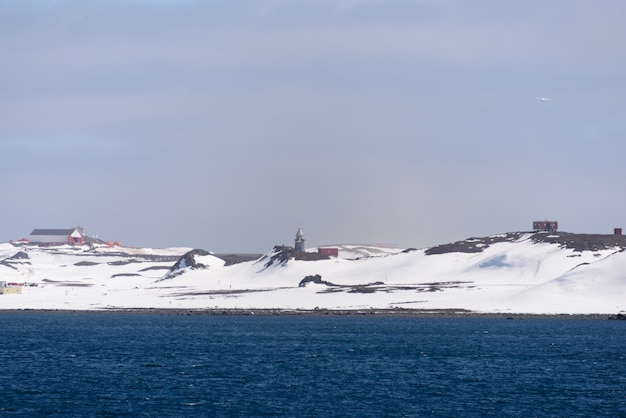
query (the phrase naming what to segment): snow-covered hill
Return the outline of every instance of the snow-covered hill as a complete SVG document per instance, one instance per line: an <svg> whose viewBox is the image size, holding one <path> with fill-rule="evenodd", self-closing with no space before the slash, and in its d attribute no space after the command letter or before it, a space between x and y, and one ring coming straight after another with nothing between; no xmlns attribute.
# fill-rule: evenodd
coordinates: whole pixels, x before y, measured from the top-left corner
<svg viewBox="0 0 626 418"><path fill-rule="evenodd" d="M46 248L0 243L0 281L20 286L21 294L0 294L0 309L49 309L82 310L152 308L191 309L327 309L350 310L397 308L427 310L447 309L507 313L617 313L626 309L626 237L585 235L561 233L553 234L509 233L483 238L474 238L427 249L403 250L351 245L339 246L339 257L313 261L300 260L283 247L277 247L257 260L228 265L221 259L205 251L185 248L157 249L138 249L118 247L74 248L69 246Z"/></svg>

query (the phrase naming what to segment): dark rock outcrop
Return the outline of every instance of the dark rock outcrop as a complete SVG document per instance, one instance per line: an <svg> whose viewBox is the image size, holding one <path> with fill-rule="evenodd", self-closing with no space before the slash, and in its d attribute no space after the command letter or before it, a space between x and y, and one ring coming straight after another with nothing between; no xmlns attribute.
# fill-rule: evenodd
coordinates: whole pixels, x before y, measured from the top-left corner
<svg viewBox="0 0 626 418"><path fill-rule="evenodd" d="M281 266L286 265L289 259L292 259L306 261L313 261L329 259L329 257L325 255L313 252L308 252L296 251L293 247L285 246L275 246L273 250L263 256L259 261L264 263L265 261L264 268L268 268L272 266Z"/></svg>
<svg viewBox="0 0 626 418"><path fill-rule="evenodd" d="M490 246L492 244L502 242L512 242L517 240L521 237L523 233L519 232L514 233L500 234L492 236L480 238L473 237L465 240L452 243L444 244L433 247L426 250L424 254L428 255L443 254L456 252L463 253L479 253Z"/></svg>
<svg viewBox="0 0 626 418"><path fill-rule="evenodd" d="M291 247L285 246L275 246L272 252L267 255L264 259L268 257L268 260L263 267L267 268L275 265L285 265L289 259L295 257L295 249Z"/></svg>
<svg viewBox="0 0 626 418"><path fill-rule="evenodd" d="M182 256L179 259L170 269L170 271L174 271L189 267L195 269L199 269L206 268L209 267L205 265L196 261L195 256L204 256L211 255L211 253L205 250L201 249L195 249L186 253Z"/></svg>
<svg viewBox="0 0 626 418"><path fill-rule="evenodd" d="M323 281L321 275L317 274L314 275L309 275L303 278L300 282L298 286L301 287L305 287L308 283L323 284L329 286L335 286L335 285L329 282Z"/></svg>
<svg viewBox="0 0 626 418"><path fill-rule="evenodd" d="M580 234L564 232L554 232L552 233L536 233L530 238L535 242L544 242L554 244L558 244L561 248L572 249L577 252L590 251L597 251L616 248L623 250L626 248L626 235L602 234Z"/></svg>
<svg viewBox="0 0 626 418"><path fill-rule="evenodd" d="M26 252L20 251L15 254L5 259L6 260L21 260L30 259L29 255Z"/></svg>
<svg viewBox="0 0 626 418"><path fill-rule="evenodd" d="M619 249L623 252L626 247L626 235L600 234L580 234L554 231L549 233L545 232L533 233L529 239L536 243L544 243L555 244L565 249L571 249L578 252L589 251L599 251L609 249ZM439 245L425 250L425 255L430 255L452 253L456 252L461 253L480 253L493 244L501 242L513 242L518 240L523 236L524 232L509 233L480 238L473 237L468 239L451 243Z"/></svg>
<svg viewBox="0 0 626 418"><path fill-rule="evenodd" d="M73 264L75 265L73 266L89 266L87 267L98 265L99 263L88 261L81 261Z"/></svg>
<svg viewBox="0 0 626 418"><path fill-rule="evenodd" d="M187 268L196 269L205 269L210 267L206 265L196 261L196 256L204 256L211 255L211 253L205 250L201 249L195 249L190 251L189 251L179 258L173 266L169 270L164 279L172 278L182 273L183 270Z"/></svg>
<svg viewBox="0 0 626 418"><path fill-rule="evenodd" d="M0 264L13 269L16 270L18 269L12 265L13 263L20 264L30 264L30 257L26 252L20 251L15 254L1 261Z"/></svg>

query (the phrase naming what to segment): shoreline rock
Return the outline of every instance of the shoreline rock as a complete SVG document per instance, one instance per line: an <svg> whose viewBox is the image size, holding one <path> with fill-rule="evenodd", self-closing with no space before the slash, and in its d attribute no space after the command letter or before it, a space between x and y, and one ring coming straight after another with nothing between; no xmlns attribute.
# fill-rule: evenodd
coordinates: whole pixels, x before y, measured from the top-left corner
<svg viewBox="0 0 626 418"><path fill-rule="evenodd" d="M40 309L16 309L0 310L0 314L31 313L72 314L141 314L186 316L197 315L220 316L361 316L394 317L439 318L491 318L508 320L535 319L566 319L593 320L626 319L622 314L614 315L597 313L593 314L547 314L525 313L500 313L478 312L459 309L431 309L425 310L396 308L392 309L365 309L345 310L323 309L304 310L300 309L185 309L149 308L107 308L96 310L62 310ZM620 315L624 318L616 318Z"/></svg>

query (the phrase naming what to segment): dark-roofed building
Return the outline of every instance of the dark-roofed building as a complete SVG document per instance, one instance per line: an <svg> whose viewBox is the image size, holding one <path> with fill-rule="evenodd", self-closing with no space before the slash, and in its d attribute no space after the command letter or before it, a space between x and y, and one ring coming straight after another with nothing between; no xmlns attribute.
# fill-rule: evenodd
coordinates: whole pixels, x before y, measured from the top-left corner
<svg viewBox="0 0 626 418"><path fill-rule="evenodd" d="M32 231L29 237L29 243L47 245L61 245L65 244L74 245L84 245L84 238L80 228L72 228L70 229L36 229Z"/></svg>

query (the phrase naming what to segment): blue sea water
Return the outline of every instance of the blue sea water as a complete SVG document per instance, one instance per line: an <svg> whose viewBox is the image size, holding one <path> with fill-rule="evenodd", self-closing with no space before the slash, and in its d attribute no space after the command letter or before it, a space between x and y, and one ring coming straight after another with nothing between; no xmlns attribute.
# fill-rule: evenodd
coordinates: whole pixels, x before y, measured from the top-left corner
<svg viewBox="0 0 626 418"><path fill-rule="evenodd" d="M108 417L129 416L222 417L241 416L336 417L493 416L626 416L626 321L537 319L381 317L373 316L186 316L147 314L25 313L0 313L0 416L81 416Z"/></svg>

